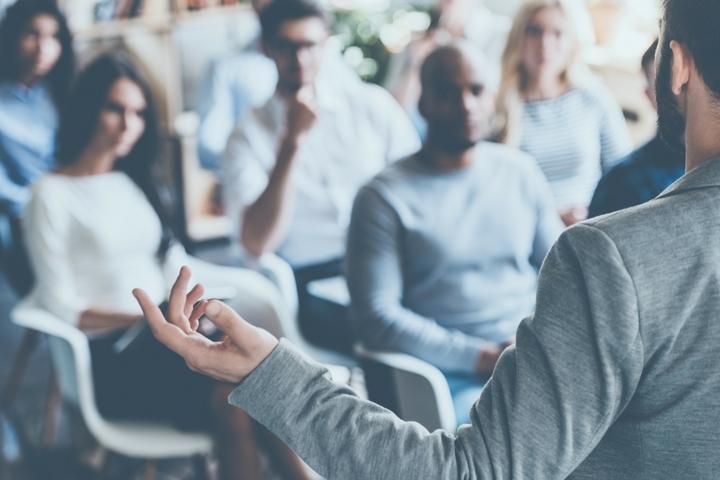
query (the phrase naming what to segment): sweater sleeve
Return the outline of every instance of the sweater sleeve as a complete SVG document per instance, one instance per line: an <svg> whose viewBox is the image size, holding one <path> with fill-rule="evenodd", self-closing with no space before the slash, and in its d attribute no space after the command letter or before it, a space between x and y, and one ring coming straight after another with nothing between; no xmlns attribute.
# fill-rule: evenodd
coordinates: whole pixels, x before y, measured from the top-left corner
<svg viewBox="0 0 720 480"><path fill-rule="evenodd" d="M456 330L443 327L434 320L417 314L403 305L403 278L401 262L401 246L402 228L396 212L373 188L365 187L359 193L355 202L348 237L347 260L347 278L351 299L352 316L356 332L365 345L372 349L397 351L413 355L447 371L473 372L477 357L488 342Z"/></svg>
<svg viewBox="0 0 720 480"><path fill-rule="evenodd" d="M89 306L77 295L73 273L67 261L68 257L67 247L70 243L69 234L70 219L62 206L62 195L56 194L56 196L42 180L36 185L31 199L24 213L23 220L23 230L24 240L35 277L33 296L38 305L59 318L76 325L81 315Z"/></svg>
<svg viewBox="0 0 720 480"><path fill-rule="evenodd" d="M517 345L506 351L471 415L472 425L461 427L454 435L444 431L428 432L416 423L404 423L387 410L357 398L350 389L332 384L323 368L306 360L284 341L230 396L230 402L243 409L287 443L318 472L328 478L413 480L418 478L469 479L566 479L599 443L633 397L643 369L644 358L634 284L613 241L600 230L583 224L564 233L543 264L535 317L524 321L517 332Z"/></svg>

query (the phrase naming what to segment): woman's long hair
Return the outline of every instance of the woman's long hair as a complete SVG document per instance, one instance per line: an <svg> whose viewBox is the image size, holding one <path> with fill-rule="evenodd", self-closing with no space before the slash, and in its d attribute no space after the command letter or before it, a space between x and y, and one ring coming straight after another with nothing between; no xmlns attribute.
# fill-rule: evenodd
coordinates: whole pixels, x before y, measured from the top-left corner
<svg viewBox="0 0 720 480"><path fill-rule="evenodd" d="M7 9L5 15L0 22L0 81L16 82L21 78L23 65L19 50L20 39L32 20L39 15L49 15L57 21L59 27L58 38L61 45L61 55L54 67L46 76L46 80L57 107L61 108L69 89L75 69L75 57L72 41L72 36L67 24L65 17L54 0L19 0Z"/></svg>
<svg viewBox="0 0 720 480"><path fill-rule="evenodd" d="M164 256L173 237L171 225L167 211L162 201L155 181L154 168L160 149L160 130L154 98L150 85L141 71L127 55L114 53L101 55L89 64L77 77L71 89L66 106L61 112L57 141L57 160L60 165L71 165L78 161L81 155L90 144L95 136L100 115L107 102L109 93L113 85L120 79L129 79L139 87L143 93L147 105L144 111L145 128L143 134L129 153L115 162L114 170L125 173L142 191L160 219L163 227L163 242L159 249L159 255Z"/></svg>
<svg viewBox="0 0 720 480"><path fill-rule="evenodd" d="M532 0L525 4L518 13L512 26L502 58L500 87L498 92L497 111L498 130L497 137L501 142L515 146L519 145L522 133L521 126L524 102L524 95L528 82L528 75L523 64L522 52L526 37L528 26L535 15L547 8L557 8L567 17L567 30L572 46L568 63L565 69L561 74L562 80L572 87L584 86L591 77L586 66L580 62L580 41L573 20L572 9L562 0Z"/></svg>

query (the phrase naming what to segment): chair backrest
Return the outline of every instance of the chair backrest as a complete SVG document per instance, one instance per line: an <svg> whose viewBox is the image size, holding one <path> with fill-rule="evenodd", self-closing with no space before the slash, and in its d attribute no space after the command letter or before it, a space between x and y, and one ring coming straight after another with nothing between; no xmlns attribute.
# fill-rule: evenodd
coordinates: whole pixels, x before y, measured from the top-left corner
<svg viewBox="0 0 720 480"><path fill-rule="evenodd" d="M456 428L456 416L449 386L443 374L435 367L412 356L397 353L371 352L357 345L356 353L361 360L369 399L387 408L406 421L416 421L431 431L442 429L453 432Z"/></svg>

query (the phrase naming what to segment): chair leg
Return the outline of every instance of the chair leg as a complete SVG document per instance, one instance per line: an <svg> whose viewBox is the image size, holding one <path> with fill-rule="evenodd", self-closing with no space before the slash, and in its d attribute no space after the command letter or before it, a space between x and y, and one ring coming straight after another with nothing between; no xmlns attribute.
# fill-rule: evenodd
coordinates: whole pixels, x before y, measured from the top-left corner
<svg viewBox="0 0 720 480"><path fill-rule="evenodd" d="M36 348L40 337L40 333L34 330L27 330L24 335L20 346L17 351L11 372L3 389L0 405L3 409L10 407L15 400L30 359Z"/></svg>
<svg viewBox="0 0 720 480"><path fill-rule="evenodd" d="M56 440L58 427L60 410L62 405L62 398L56 374L53 370L51 373L50 388L44 414L44 420L42 440L42 446L48 447L54 444Z"/></svg>
<svg viewBox="0 0 720 480"><path fill-rule="evenodd" d="M157 465L155 461L147 460L145 470L143 476L143 480L155 480L157 471Z"/></svg>

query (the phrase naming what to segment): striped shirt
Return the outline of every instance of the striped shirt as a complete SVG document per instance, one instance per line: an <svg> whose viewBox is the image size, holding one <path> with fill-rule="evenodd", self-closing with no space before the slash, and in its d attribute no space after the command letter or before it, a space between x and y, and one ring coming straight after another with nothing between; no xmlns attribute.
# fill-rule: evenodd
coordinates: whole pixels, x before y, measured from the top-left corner
<svg viewBox="0 0 720 480"><path fill-rule="evenodd" d="M554 99L527 102L524 107L520 148L535 158L550 184L557 206L560 210L575 207L585 207L589 205L595 188L603 173L607 172L631 150L631 143L622 112L613 98L603 87L589 89L574 89Z"/></svg>

